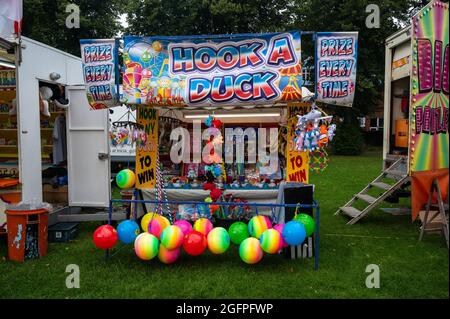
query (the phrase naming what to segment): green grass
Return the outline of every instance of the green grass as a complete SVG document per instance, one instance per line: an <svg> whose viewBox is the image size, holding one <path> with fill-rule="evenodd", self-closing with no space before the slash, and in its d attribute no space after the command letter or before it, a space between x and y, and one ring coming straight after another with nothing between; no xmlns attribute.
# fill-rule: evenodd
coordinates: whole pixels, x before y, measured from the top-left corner
<svg viewBox="0 0 450 319"><path fill-rule="evenodd" d="M103 252L95 248L91 240L92 232L100 223L81 223L81 233L75 241L65 244L50 244L47 257L23 263L16 263L0 257L0 297L5 298L256 298L448 298L448 252L443 238L437 235L427 235L422 242L418 241L418 223L412 223L409 216L392 216L377 210L354 226L346 226L347 219L343 216L334 216L335 210L381 172L381 154L372 152L360 157L343 157L333 156L327 170L319 175L311 174L311 182L316 184L316 198L320 204L321 214L320 271L314 271L313 259L305 260L289 260L282 257L265 255L259 264L251 266L243 263L237 253L237 248L233 247L223 255L214 256L208 253L198 257L183 256L176 264L167 266L155 260L145 263L136 257L131 246L123 246L110 261L105 262ZM67 264L76 264L80 266L81 289L67 289L65 285ZM367 264L377 264L380 268L381 288L368 290L365 285ZM6 242L0 241L0 256L6 256Z"/></svg>

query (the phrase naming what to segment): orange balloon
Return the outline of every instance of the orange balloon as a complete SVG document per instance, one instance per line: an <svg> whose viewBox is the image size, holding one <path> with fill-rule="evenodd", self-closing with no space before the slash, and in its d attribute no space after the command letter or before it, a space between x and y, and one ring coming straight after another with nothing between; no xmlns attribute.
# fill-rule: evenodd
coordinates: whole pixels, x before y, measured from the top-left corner
<svg viewBox="0 0 450 319"><path fill-rule="evenodd" d="M152 44L152 46L153 50L157 52L161 52L163 48L161 43L158 41L154 41Z"/></svg>

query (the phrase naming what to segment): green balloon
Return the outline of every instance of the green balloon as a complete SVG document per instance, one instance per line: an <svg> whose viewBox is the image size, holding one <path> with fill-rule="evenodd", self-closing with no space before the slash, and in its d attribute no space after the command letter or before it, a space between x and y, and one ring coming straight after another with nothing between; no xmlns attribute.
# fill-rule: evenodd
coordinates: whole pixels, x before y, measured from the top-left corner
<svg viewBox="0 0 450 319"><path fill-rule="evenodd" d="M313 218L311 216L307 214L302 213L297 215L292 219L299 222L300 222L304 225L306 232L306 237L308 237L312 235L314 233L315 229L315 222Z"/></svg>
<svg viewBox="0 0 450 319"><path fill-rule="evenodd" d="M245 223L241 222L235 222L230 226L228 231L230 238L230 239L234 244L239 245L245 239L249 237L248 228L248 227Z"/></svg>

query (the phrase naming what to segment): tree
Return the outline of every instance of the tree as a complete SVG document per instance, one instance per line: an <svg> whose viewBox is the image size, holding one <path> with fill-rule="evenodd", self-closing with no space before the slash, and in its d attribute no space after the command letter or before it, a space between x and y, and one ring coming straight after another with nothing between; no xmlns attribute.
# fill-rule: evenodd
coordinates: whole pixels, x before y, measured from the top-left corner
<svg viewBox="0 0 450 319"><path fill-rule="evenodd" d="M23 7L23 35L55 47L78 56L80 56L80 49L79 40L85 38L85 39L98 38L110 38L118 35L121 28L118 18L123 10L122 0L110 0L106 1L98 0L24 0ZM66 18L70 13L66 12L66 6L72 3L78 5L80 10L80 28L74 28L70 29L66 27Z"/></svg>
<svg viewBox="0 0 450 319"><path fill-rule="evenodd" d="M408 25L412 11L421 6L420 0L380 0L376 3L380 9L380 28L374 28L370 29L366 27L366 7L375 1L367 0L329 0L325 1L315 0L296 0L293 13L296 18L291 27L304 30L323 31L359 31L357 78L356 91L354 103L355 116L369 114L380 101L384 87L384 70L385 66L384 59L385 50L384 49L385 39L404 25ZM302 45L306 52L312 53L312 48L306 45Z"/></svg>
<svg viewBox="0 0 450 319"><path fill-rule="evenodd" d="M292 1L284 0L251 0L247 1L231 0L188 0L184 1L168 0L163 1L157 0L133 0L128 2L126 9L127 19L129 26L126 31L131 34L142 35L188 35L242 33L262 32L283 31L290 17L284 13L289 10Z"/></svg>

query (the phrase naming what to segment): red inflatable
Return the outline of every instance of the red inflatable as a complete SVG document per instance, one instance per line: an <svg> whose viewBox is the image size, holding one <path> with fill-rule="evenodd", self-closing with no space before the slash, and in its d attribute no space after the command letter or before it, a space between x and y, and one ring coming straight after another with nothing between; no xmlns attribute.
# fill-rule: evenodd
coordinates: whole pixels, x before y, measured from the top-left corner
<svg viewBox="0 0 450 319"><path fill-rule="evenodd" d="M207 241L206 236L200 232L193 230L187 234L184 239L183 246L184 251L188 254L193 256L197 256L203 253L207 246Z"/></svg>
<svg viewBox="0 0 450 319"><path fill-rule="evenodd" d="M110 225L102 225L95 230L93 234L93 240L96 247L102 249L108 249L113 247L116 243L118 239L118 234L116 230Z"/></svg>

